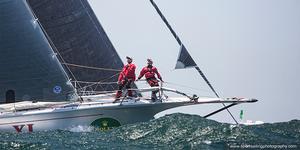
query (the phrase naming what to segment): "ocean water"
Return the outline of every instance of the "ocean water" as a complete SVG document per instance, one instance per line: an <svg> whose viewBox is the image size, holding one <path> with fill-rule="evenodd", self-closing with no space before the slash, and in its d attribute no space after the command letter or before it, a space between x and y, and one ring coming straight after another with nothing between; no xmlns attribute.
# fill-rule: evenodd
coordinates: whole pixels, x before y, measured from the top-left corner
<svg viewBox="0 0 300 150"><path fill-rule="evenodd" d="M263 149L267 148L272 149L300 149L300 120L294 120L287 122L249 126L239 125L239 126L218 122L193 115L179 114L173 114L146 122L126 125L106 131L100 131L96 130L91 127L78 127L67 130L46 131L29 133L22 133L0 132L0 149L56 149L128 149L212 149L238 149L242 148L255 149Z"/></svg>

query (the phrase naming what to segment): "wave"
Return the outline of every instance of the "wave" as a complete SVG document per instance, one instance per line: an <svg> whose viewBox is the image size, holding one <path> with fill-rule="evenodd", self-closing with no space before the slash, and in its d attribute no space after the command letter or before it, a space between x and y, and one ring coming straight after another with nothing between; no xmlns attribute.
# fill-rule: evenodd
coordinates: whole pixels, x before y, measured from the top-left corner
<svg viewBox="0 0 300 150"><path fill-rule="evenodd" d="M117 135L125 141L134 145L148 145L155 144L159 146L171 146L167 148L181 149L205 148L222 148L230 146L245 144L251 145L280 144L287 144L291 145L300 143L300 120L293 120L288 122L269 124L250 126L238 125L238 126L225 123L221 123L194 115L178 114L173 114L148 122L120 127L113 131L113 134Z"/></svg>
<svg viewBox="0 0 300 150"><path fill-rule="evenodd" d="M16 133L0 133L0 148L3 149L213 149L236 148L250 148L254 146L260 146L258 148L271 148L269 146L295 146L291 148L299 148L300 140L300 120L294 120L287 122L257 125L253 126L233 125L203 118L195 115L179 114L172 114L147 122L126 125L106 131L96 131L89 127L76 127L69 130L62 130L27 133L18 134Z"/></svg>

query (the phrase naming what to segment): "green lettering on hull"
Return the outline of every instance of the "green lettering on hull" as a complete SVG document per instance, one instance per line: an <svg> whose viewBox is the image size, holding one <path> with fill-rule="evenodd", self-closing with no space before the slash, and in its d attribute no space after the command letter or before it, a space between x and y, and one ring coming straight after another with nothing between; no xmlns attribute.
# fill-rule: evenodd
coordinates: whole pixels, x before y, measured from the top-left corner
<svg viewBox="0 0 300 150"><path fill-rule="evenodd" d="M99 119L98 119L92 122L91 125L92 126L93 126L97 129L101 131L105 131L111 129L115 127L117 127L121 126L120 122L112 118L101 118Z"/></svg>

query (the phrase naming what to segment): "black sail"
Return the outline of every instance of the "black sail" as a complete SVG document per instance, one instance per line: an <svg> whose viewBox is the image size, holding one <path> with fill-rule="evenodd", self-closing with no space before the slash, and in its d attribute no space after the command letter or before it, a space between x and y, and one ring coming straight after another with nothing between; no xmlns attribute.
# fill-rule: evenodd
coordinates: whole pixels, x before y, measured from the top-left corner
<svg viewBox="0 0 300 150"><path fill-rule="evenodd" d="M73 87L70 83L68 78L57 58L53 50L49 44L39 25L37 20L35 19L28 6L26 0L0 0L0 58L0 103L14 102L27 100L50 101L58 101L69 100L71 95L75 92Z"/></svg>
<svg viewBox="0 0 300 150"><path fill-rule="evenodd" d="M73 65L69 65L71 72L68 72L71 78L72 72L78 81L98 82L117 82L118 72L123 66L123 64L115 49L101 25L96 17L87 0L28 0L34 12L57 49L61 55L64 61L61 60L62 63L65 62L69 64L75 64ZM106 91L115 90L117 85L115 84L102 84L91 86L85 90L91 90ZM82 66L88 66L96 68L107 68L103 70L99 69L86 68ZM82 87L90 85L79 82ZM105 70L108 68L113 70Z"/></svg>
<svg viewBox="0 0 300 150"><path fill-rule="evenodd" d="M192 67L196 67L197 65L187 50L183 44L181 44L180 49L179 55L177 61L175 68L176 69L180 69Z"/></svg>

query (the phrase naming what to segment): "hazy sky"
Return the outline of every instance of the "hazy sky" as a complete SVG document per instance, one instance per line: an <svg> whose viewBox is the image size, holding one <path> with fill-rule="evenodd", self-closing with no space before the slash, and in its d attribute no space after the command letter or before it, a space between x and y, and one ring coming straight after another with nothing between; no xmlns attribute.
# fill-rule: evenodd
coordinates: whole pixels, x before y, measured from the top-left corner
<svg viewBox="0 0 300 150"><path fill-rule="evenodd" d="M270 122L287 121L293 119L300 119L300 99L298 95L300 89L300 0L294 0L205 0L155 0L157 4L181 39L196 62L222 97L228 97L239 96L259 99L259 103L240 105L230 109L235 116L239 118L239 111L243 108L246 119ZM128 55L132 56L137 67L137 74L146 63L146 58L152 58L162 75L165 81L187 86L186 87L169 84L172 88L178 88L188 93L195 93L201 96L214 96L195 69L174 70L179 50L179 46L148 0L89 0L100 22L103 26L120 56L125 63L124 57ZM221 105L205 105L180 108L168 112L180 111L203 115L216 108L220 109ZM225 111L211 118L220 121L233 122ZM143 83L138 83L140 87L147 86Z"/></svg>

